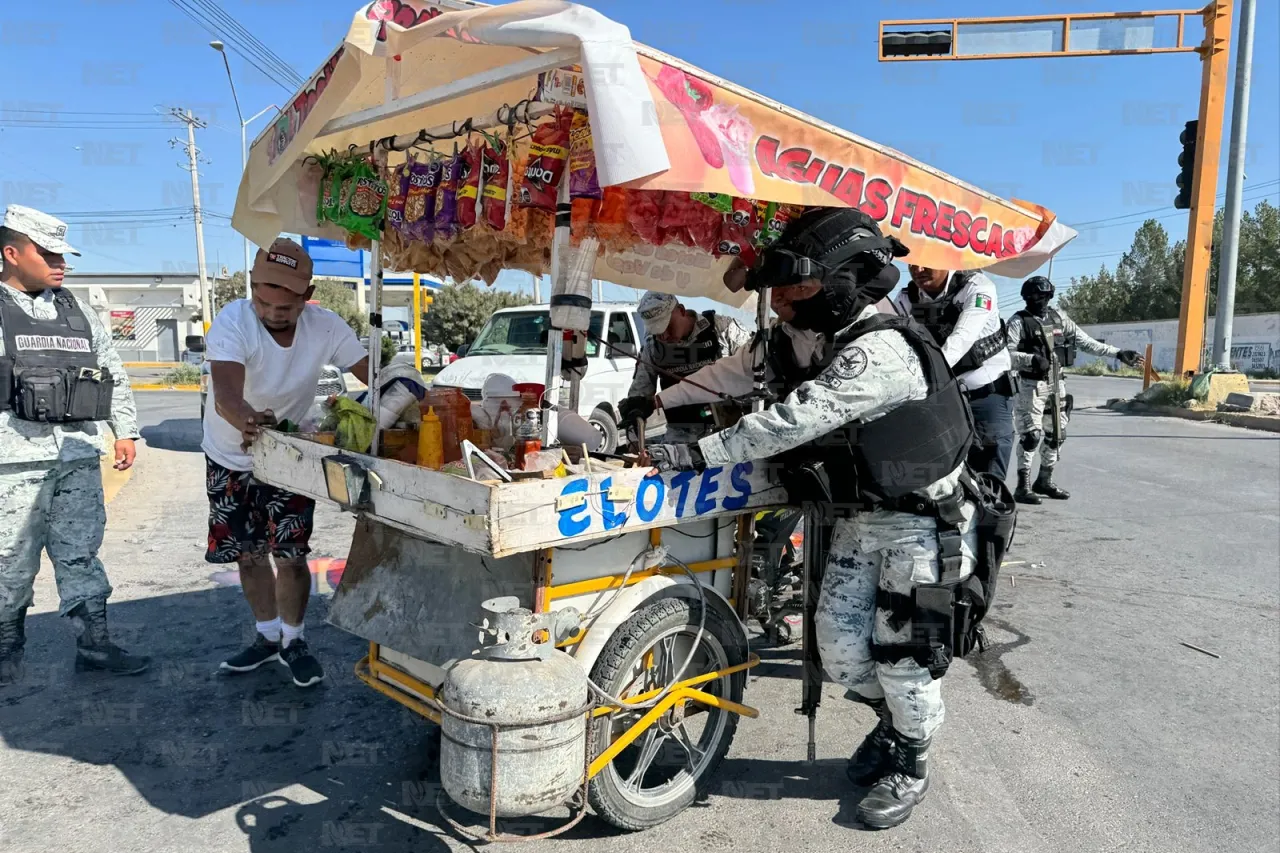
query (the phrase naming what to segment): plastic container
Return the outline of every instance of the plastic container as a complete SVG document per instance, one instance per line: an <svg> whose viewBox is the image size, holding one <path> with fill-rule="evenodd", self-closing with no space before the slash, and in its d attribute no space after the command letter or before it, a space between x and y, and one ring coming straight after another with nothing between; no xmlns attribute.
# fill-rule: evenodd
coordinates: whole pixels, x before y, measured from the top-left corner
<svg viewBox="0 0 1280 853"><path fill-rule="evenodd" d="M442 420L435 414L434 407L429 406L426 413L422 417L418 434L417 465L439 470L445 462L443 455Z"/></svg>
<svg viewBox="0 0 1280 853"><path fill-rule="evenodd" d="M461 389L450 387L434 387L428 389L420 405L422 411L433 409L441 424L443 453L445 463L462 459L461 441L471 438L472 430L471 403Z"/></svg>
<svg viewBox="0 0 1280 853"><path fill-rule="evenodd" d="M523 420L523 413L531 409L536 410L540 409L542 398L545 392L545 385L541 383L517 383L512 386L512 390L519 394L521 399L520 408L521 417Z"/></svg>
<svg viewBox="0 0 1280 853"><path fill-rule="evenodd" d="M541 451L540 428L538 413L535 409L527 412L517 433L514 452L514 462L517 470L525 470L525 462L527 455Z"/></svg>

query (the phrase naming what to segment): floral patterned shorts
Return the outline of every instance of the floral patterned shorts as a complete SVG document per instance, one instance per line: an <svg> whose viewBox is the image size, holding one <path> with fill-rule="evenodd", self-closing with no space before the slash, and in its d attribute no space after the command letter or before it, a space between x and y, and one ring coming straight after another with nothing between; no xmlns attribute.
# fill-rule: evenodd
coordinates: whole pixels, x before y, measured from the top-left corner
<svg viewBox="0 0 1280 853"><path fill-rule="evenodd" d="M212 563L231 563L244 556L272 554L278 558L303 558L310 552L309 541L313 528L315 501L254 480L251 472L230 470L206 457L206 487L210 506L208 544L205 560Z"/></svg>

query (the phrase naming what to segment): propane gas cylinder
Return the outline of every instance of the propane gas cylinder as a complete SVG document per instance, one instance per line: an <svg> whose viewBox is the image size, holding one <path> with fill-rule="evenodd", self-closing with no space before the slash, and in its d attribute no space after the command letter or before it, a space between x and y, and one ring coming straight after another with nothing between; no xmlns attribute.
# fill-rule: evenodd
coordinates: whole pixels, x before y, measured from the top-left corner
<svg viewBox="0 0 1280 853"><path fill-rule="evenodd" d="M497 640L449 668L438 700L446 710L442 717L441 778L444 789L453 801L474 812L488 816L492 805L497 817L517 817L541 813L566 803L582 785L585 771L586 719L589 692L587 675L574 658L554 648L554 641L574 635L579 623L579 613L568 608L549 614L534 614L520 606L515 596L484 601L481 640ZM535 634L545 629L548 642L534 643Z"/></svg>

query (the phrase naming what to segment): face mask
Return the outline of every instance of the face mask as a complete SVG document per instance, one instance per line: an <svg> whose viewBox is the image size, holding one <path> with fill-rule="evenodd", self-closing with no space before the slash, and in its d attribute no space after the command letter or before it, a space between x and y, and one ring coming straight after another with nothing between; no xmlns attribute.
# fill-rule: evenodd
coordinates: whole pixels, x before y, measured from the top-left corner
<svg viewBox="0 0 1280 853"><path fill-rule="evenodd" d="M1028 297L1026 300L1027 309L1032 313L1038 316L1043 316L1047 310L1050 299L1050 297Z"/></svg>

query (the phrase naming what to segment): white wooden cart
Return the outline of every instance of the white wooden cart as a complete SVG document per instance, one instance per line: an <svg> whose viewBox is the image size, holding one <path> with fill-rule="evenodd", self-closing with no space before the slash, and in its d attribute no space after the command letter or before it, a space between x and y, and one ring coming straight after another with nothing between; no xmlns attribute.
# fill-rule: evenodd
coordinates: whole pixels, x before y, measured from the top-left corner
<svg viewBox="0 0 1280 853"><path fill-rule="evenodd" d="M355 669L363 682L438 724L442 713L435 700L449 662L471 655L476 646L480 602L498 596L515 596L534 613L570 607L592 615L584 630L561 644L608 693L641 703L671 684L674 671L692 654L688 669L657 705L639 712L605 704L593 710L590 801L597 814L622 827L636 829L661 823L693 801L730 746L738 715L757 716L756 710L742 703L746 669L756 664L741 617L751 549L743 547L754 511L784 502L783 492L753 463L660 475L647 467L609 467L593 461L594 471L559 479L481 482L383 458L346 452L301 436L266 431L254 447L254 476L275 486L359 511L357 525L344 576L330 608L329 622L370 642L369 653ZM670 557L664 564L627 570L637 557L659 544Z"/></svg>

